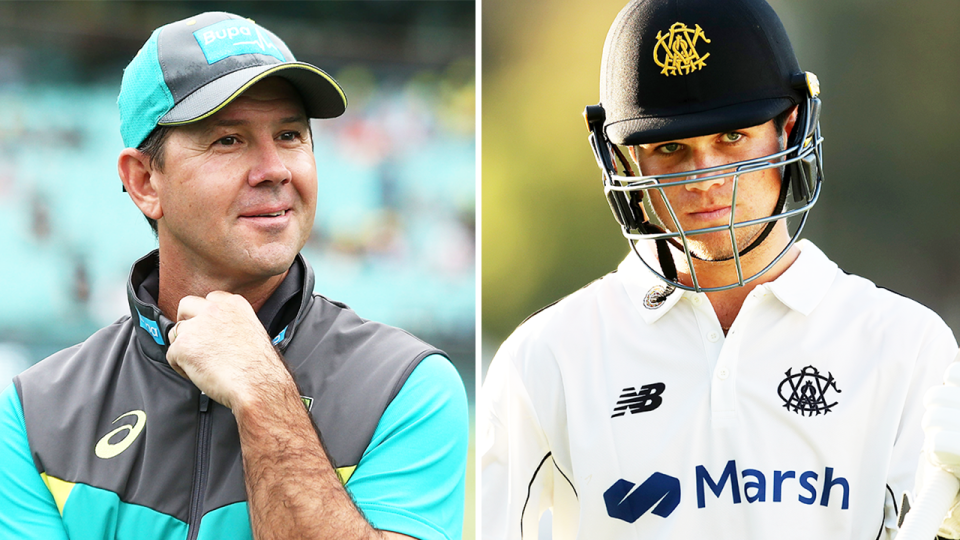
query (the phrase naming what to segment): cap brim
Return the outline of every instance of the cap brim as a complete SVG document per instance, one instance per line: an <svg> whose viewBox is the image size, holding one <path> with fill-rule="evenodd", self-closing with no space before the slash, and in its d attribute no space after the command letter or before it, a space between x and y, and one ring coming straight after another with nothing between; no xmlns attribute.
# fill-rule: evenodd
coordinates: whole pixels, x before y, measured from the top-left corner
<svg viewBox="0 0 960 540"><path fill-rule="evenodd" d="M291 82L301 95L307 116L313 118L332 118L341 115L345 110L347 103L345 95L334 79L318 68L309 64L297 62L252 67L238 70L225 75L205 85L186 97L159 120L157 125L173 125L189 123L201 120L216 113L249 88L266 77L275 76L283 78Z"/></svg>
<svg viewBox="0 0 960 540"><path fill-rule="evenodd" d="M754 101L716 108L705 111L669 116L643 117L610 122L605 127L605 132L610 141L618 145L638 145L715 134L758 125L772 119L795 104L791 98L774 98Z"/></svg>

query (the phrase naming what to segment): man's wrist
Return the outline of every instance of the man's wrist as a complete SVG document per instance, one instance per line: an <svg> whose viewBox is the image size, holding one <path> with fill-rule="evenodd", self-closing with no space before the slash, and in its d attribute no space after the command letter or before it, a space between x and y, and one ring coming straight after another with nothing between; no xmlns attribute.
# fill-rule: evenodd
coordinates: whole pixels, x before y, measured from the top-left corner
<svg viewBox="0 0 960 540"><path fill-rule="evenodd" d="M287 401L293 400L299 403L299 393L295 380L287 368L281 356L271 347L264 352L264 357L259 364L260 368L257 372L248 374L243 384L238 386L231 400L231 409L238 418L245 413L251 410L264 410L265 407L269 409L280 407Z"/></svg>

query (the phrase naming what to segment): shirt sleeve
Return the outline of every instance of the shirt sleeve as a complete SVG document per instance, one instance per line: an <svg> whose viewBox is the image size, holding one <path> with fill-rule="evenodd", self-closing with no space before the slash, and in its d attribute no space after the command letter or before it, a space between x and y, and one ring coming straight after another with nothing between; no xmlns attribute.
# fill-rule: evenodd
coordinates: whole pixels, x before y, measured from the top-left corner
<svg viewBox="0 0 960 540"><path fill-rule="evenodd" d="M922 457L922 447L924 436L921 425L921 420L925 410L923 403L924 395L930 388L942 384L945 370L957 355L958 347L953 334L947 326L941 322L931 330L918 354L909 388L904 403L887 479L887 498L885 506L883 538L893 538L896 534L899 507L905 490L915 490L914 484L918 465Z"/></svg>
<svg viewBox="0 0 960 540"><path fill-rule="evenodd" d="M492 362L478 401L477 419L478 425L478 450L481 455L481 479L482 495L481 538L491 540L537 539L539 535L539 523L541 514L554 504L553 494L554 466L552 452L528 391L510 355L502 348Z"/></svg>
<svg viewBox="0 0 960 540"><path fill-rule="evenodd" d="M370 444L346 484L357 505L375 528L408 535L421 540L454 540L462 537L469 422L466 397L462 381L452 364L442 356L430 355L416 367L381 417Z"/></svg>
<svg viewBox="0 0 960 540"><path fill-rule="evenodd" d="M12 538L58 540L67 540L60 513L53 497L37 470L31 456L21 404L14 385L9 385L0 395L0 472L0 538Z"/></svg>

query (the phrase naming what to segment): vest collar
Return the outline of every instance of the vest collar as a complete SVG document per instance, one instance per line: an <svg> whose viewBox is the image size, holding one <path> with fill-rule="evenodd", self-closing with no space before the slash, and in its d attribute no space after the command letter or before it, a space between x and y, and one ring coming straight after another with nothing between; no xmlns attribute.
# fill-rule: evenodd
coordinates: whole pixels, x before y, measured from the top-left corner
<svg viewBox="0 0 960 540"><path fill-rule="evenodd" d="M152 360L166 363L166 354L169 344L168 335L175 323L161 313L156 301L158 280L159 252L155 250L133 263L127 284L128 302L138 344L143 353ZM275 335L271 335L273 342L282 352L295 336L297 326L305 313L311 300L315 279L313 271L302 255L298 253L289 273L257 314L266 329L282 324L279 318L289 315L288 302L298 301L296 315L291 321L275 330Z"/></svg>

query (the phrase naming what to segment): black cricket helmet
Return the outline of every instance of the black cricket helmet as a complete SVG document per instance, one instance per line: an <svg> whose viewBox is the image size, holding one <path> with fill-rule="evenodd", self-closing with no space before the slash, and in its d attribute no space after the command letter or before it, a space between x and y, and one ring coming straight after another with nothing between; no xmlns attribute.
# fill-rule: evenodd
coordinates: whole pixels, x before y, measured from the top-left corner
<svg viewBox="0 0 960 540"><path fill-rule="evenodd" d="M775 265L798 238L809 212L819 197L822 180L819 83L815 75L801 70L787 35L777 15L764 0L633 0L619 13L606 38L601 69L600 104L584 108L590 144L601 170L606 197L624 235L636 252L638 241L655 240L660 268L641 256L645 265L671 286L699 292L723 290L744 285ZM798 118L782 151L742 162L658 176L635 175L620 146L631 146L728 132L762 124L797 106ZM684 231L663 191L664 185L690 184L719 179L733 182L730 222L723 226ZM699 286L690 246L691 236L728 231L738 278L734 283L715 287ZM768 217L736 222L737 185L744 174L772 168L781 169L782 185L775 211ZM789 242L770 264L754 275L744 277L739 258L764 241L778 221L793 217ZM670 246L683 253L693 285L680 284ZM762 231L745 245L737 245L736 229L763 225ZM649 201L651 191L658 191L669 215L659 217Z"/></svg>

